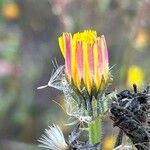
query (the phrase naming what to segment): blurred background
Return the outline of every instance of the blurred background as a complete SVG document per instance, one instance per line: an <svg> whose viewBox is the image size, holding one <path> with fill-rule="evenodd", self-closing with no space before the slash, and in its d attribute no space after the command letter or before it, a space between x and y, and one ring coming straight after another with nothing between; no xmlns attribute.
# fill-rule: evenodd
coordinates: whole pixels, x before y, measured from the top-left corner
<svg viewBox="0 0 150 150"><path fill-rule="evenodd" d="M107 41L109 52L110 67L114 65L112 72L114 78L112 84L111 89L116 89L120 90L124 88L132 88L132 83L137 83L139 89L147 85L150 81L150 71L149 67L150 63L150 0L83 0L85 1L77 0L0 0L0 150L41 150L37 146L37 140L43 132L45 128L53 123L58 123L63 129L64 133L68 134L69 130L64 125L67 120L67 116L63 110L55 103L51 100L55 100L61 104L63 97L61 92L51 88L46 88L42 90L37 90L37 87L47 84L53 69L52 60L56 59L59 65L64 64L64 61L59 50L58 42L58 38L64 31L68 31L72 33L87 29L95 29L98 33L98 35L104 34ZM115 129L111 128L112 123L108 117L106 116L104 134L105 140L103 144L103 150L111 150L114 142L114 137L117 132Z"/></svg>

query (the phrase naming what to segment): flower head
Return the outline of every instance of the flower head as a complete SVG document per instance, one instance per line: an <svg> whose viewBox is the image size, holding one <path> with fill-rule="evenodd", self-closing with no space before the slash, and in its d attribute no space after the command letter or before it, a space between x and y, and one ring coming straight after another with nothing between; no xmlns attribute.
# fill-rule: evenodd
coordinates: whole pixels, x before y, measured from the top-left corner
<svg viewBox="0 0 150 150"><path fill-rule="evenodd" d="M5 4L2 6L2 14L6 19L10 20L14 20L19 18L20 16L20 9L18 5L14 2L9 2Z"/></svg>
<svg viewBox="0 0 150 150"><path fill-rule="evenodd" d="M98 37L96 31L92 30L84 30L86 31L75 33L72 37L71 33L63 33L63 34L59 39L59 43L61 51L65 59L65 65L66 73L68 80L72 83L81 91L84 86L90 94L91 93L93 89L97 91L101 89L103 84L102 85L102 81L107 82L109 78L108 56L107 48L105 38L103 34L101 37Z"/></svg>
<svg viewBox="0 0 150 150"><path fill-rule="evenodd" d="M41 138L38 141L42 144L39 144L40 147L49 148L47 149L56 150L67 150L68 148L68 146L66 142L65 141L64 135L63 134L60 128L58 127L60 126L54 125L53 126L49 126L49 127L50 128L45 130L45 135L43 134Z"/></svg>
<svg viewBox="0 0 150 150"><path fill-rule="evenodd" d="M135 84L139 87L142 87L144 83L143 82L144 78L144 74L142 68L141 68L137 66L134 65L130 66L130 67L128 71L127 78L127 85L128 87L132 87L133 84Z"/></svg>

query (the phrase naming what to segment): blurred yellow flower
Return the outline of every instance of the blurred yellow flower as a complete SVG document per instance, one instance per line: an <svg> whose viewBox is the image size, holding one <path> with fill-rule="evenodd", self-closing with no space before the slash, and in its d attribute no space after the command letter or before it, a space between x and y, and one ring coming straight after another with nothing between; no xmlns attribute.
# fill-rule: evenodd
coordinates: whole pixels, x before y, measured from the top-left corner
<svg viewBox="0 0 150 150"><path fill-rule="evenodd" d="M4 4L2 8L2 12L3 16L7 19L14 20L12 19L17 19L20 15L20 10L17 4L13 2L8 3Z"/></svg>
<svg viewBox="0 0 150 150"><path fill-rule="evenodd" d="M148 35L146 31L143 30L139 31L139 32L136 37L135 42L135 47L138 48L142 48L148 44Z"/></svg>
<svg viewBox="0 0 150 150"><path fill-rule="evenodd" d="M97 92L98 91L102 88L103 82L106 83L109 77L108 56L107 47L104 35L98 37L96 31L92 30L84 30L86 31L75 33L72 37L71 33L63 33L63 34L59 39L59 43L61 51L65 59L65 64L66 74L69 81L76 86L80 91L84 88L82 87L86 88L89 93L91 93L94 88Z"/></svg>
<svg viewBox="0 0 150 150"><path fill-rule="evenodd" d="M141 68L137 66L133 66L135 65L131 66L130 67L127 74L127 85L128 87L132 87L133 84L135 84L139 87L143 86L144 74Z"/></svg>
<svg viewBox="0 0 150 150"><path fill-rule="evenodd" d="M107 136L104 140L103 145L103 150L112 150L114 147L115 141L115 137L111 135Z"/></svg>

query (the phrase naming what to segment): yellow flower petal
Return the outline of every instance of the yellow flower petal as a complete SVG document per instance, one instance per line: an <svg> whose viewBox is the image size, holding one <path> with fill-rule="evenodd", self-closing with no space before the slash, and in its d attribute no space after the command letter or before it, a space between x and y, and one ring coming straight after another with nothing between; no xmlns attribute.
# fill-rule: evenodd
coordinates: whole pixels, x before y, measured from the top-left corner
<svg viewBox="0 0 150 150"><path fill-rule="evenodd" d="M89 93L91 92L91 86L92 82L91 75L89 70L88 61L88 53L87 44L85 43L83 43L83 64L84 68L83 75L83 79L86 87Z"/></svg>
<svg viewBox="0 0 150 150"><path fill-rule="evenodd" d="M100 81L101 79L99 70L98 61L98 50L96 42L94 45L94 80L97 90L99 89Z"/></svg>
<svg viewBox="0 0 150 150"><path fill-rule="evenodd" d="M79 74L79 73L77 69L77 63L76 59L77 61L76 56L76 45L77 44L73 43L72 52L71 59L72 57L72 61L71 64L72 62L71 69L72 79L74 83L77 87L80 91L80 89L81 77L80 79Z"/></svg>
<svg viewBox="0 0 150 150"><path fill-rule="evenodd" d="M60 49L64 58L66 58L66 52L65 43L65 39L64 35L65 37L64 32L62 36L58 38L58 42L59 42Z"/></svg>

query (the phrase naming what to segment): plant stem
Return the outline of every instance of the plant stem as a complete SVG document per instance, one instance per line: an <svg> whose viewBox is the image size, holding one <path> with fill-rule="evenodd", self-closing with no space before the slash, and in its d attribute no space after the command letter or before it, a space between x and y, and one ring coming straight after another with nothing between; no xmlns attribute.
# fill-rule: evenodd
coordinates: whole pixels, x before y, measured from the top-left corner
<svg viewBox="0 0 150 150"><path fill-rule="evenodd" d="M99 116L95 118L92 122L88 124L89 132L89 140L90 144L95 144L99 142L100 142L100 140L102 132L102 121L100 117Z"/></svg>

